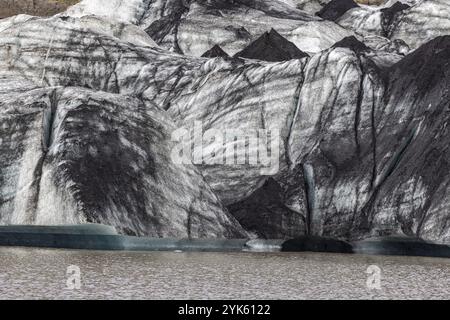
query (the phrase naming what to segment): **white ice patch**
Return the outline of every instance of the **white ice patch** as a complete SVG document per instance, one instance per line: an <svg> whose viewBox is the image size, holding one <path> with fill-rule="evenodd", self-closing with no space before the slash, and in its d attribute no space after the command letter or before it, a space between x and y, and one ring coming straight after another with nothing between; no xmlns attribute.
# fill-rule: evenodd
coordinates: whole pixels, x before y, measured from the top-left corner
<svg viewBox="0 0 450 320"><path fill-rule="evenodd" d="M34 224L39 225L71 225L87 223L86 219L82 218L82 215L78 213L77 205L73 199L69 194L69 192L65 192L69 187L67 182L65 190L57 190L52 175L52 169L44 166L40 184L40 188L38 204L35 221Z"/></svg>
<svg viewBox="0 0 450 320"><path fill-rule="evenodd" d="M145 13L145 0L140 0L84 0L79 3L69 8L66 12L66 14L74 17L81 17L89 15L94 15L106 17L115 21L136 24L138 24L139 20Z"/></svg>
<svg viewBox="0 0 450 320"><path fill-rule="evenodd" d="M10 223L18 225L23 224L32 224L34 212L30 212L28 206L32 205L32 200L35 191L32 185L35 181L35 172L39 163L40 159L42 159L43 155L40 136L33 131L27 141L22 159L20 163L19 176L14 203L14 210L12 214Z"/></svg>
<svg viewBox="0 0 450 320"><path fill-rule="evenodd" d="M271 240L253 239L255 240L251 240L246 243L246 251L261 252L274 252L281 251L282 243L285 241L281 240Z"/></svg>

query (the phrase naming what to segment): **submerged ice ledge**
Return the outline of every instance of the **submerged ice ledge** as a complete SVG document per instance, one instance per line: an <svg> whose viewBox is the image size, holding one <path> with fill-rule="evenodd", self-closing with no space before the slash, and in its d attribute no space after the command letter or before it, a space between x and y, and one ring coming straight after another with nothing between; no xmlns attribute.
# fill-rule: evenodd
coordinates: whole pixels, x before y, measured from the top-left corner
<svg viewBox="0 0 450 320"><path fill-rule="evenodd" d="M403 237L390 237L370 239L351 243L336 239L314 236L302 236L291 240L263 239L187 239L138 237L119 235L113 227L95 224L85 224L87 225L45 226L0 226L0 246L50 248L88 250L133 251L170 251L193 252L319 252L357 254L440 257L450 258L450 246L443 244L426 241L419 239Z"/></svg>

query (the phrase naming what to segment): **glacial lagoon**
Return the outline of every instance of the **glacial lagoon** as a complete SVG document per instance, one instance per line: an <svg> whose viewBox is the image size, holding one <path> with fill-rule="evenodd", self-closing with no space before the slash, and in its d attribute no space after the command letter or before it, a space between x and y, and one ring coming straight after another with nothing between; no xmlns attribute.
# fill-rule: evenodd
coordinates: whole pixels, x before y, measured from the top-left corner
<svg viewBox="0 0 450 320"><path fill-rule="evenodd" d="M0 299L209 299L450 299L450 260L438 258L383 256L313 253L266 253L232 252L228 253L93 251L1 247L0 252ZM373 270L378 270L379 281L373 281ZM76 281L72 281L75 275L80 278Z"/></svg>

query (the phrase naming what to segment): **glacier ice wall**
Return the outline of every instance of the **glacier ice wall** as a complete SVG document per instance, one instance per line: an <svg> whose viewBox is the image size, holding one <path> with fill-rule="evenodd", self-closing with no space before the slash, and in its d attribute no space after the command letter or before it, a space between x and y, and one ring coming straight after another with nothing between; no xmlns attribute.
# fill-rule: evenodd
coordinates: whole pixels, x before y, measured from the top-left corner
<svg viewBox="0 0 450 320"><path fill-rule="evenodd" d="M443 17L450 12L445 2L434 0L420 2L394 15L388 35L379 8L360 7L350 10L335 22L323 20L298 6L297 1L238 0L225 3L220 1L113 1L85 0L61 14L47 18L21 16L0 20L0 217L1 224L58 224L96 222L115 226L121 233L165 237L242 237L287 238L302 234L322 235L345 239L359 239L382 235L405 235L439 241L450 241L450 219L448 135L450 70L450 28ZM177 128L194 126L199 120L205 129L272 130L280 133L279 170L268 175L260 165L175 164L170 157L174 144L170 135ZM203 53L218 44L230 56L252 45L254 41L272 28L308 55L302 58L276 62L229 57L203 58ZM220 151L228 146L208 141L205 146ZM425 36L412 37L413 28L420 28ZM429 17L429 24L415 14Z"/></svg>

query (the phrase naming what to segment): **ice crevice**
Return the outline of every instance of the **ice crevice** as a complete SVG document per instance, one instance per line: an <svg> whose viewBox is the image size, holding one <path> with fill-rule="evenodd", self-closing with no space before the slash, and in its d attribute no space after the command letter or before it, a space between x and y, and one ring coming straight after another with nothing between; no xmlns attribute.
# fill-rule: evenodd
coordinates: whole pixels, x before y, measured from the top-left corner
<svg viewBox="0 0 450 320"><path fill-rule="evenodd" d="M316 218L319 218L314 215L315 201L315 192L314 173L314 169L312 165L308 164L303 164L303 175L305 184L306 202L306 231L307 235L315 234L315 230L316 224L314 223Z"/></svg>
<svg viewBox="0 0 450 320"><path fill-rule="evenodd" d="M357 152L357 155L360 156L360 146L358 130L359 129L360 119L361 109L364 97L364 86L365 74L362 63L363 62L359 61L360 77L359 89L358 93L357 102L355 113L354 126L354 135Z"/></svg>
<svg viewBox="0 0 450 320"><path fill-rule="evenodd" d="M300 98L305 79L305 75L306 67L308 63L308 59L302 66L301 79L300 79L296 90L294 96L294 104L292 116L288 118L291 122L287 125L288 129L287 136L285 142L285 154L286 160L288 167L292 170L295 164L291 156L290 143L291 135L295 124L295 120L298 116L300 110L301 100Z"/></svg>
<svg viewBox="0 0 450 320"><path fill-rule="evenodd" d="M391 157L386 165L386 168L375 178L374 183L373 190L370 197L362 209L361 213L364 218L362 223L367 224L364 228L370 228L371 220L369 216L373 210L373 206L378 197L379 194L382 187L398 166L407 150L413 142L415 136L417 132L417 128L414 128Z"/></svg>
<svg viewBox="0 0 450 320"><path fill-rule="evenodd" d="M50 95L50 105L46 107L43 112L42 129L42 152L41 157L36 165L33 175L34 175L32 192L33 192L31 203L33 207L29 212L33 214L30 218L30 223L34 223L37 217L38 213L38 208L40 196L42 176L43 174L43 168L46 161L47 156L52 145L53 139L53 131L57 109L57 89L53 89Z"/></svg>

